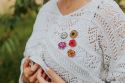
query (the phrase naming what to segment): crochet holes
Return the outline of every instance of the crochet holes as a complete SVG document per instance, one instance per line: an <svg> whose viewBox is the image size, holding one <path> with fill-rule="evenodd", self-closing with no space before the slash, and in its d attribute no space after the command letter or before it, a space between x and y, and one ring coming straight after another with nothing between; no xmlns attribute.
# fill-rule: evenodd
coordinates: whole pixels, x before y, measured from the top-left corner
<svg viewBox="0 0 125 83"><path fill-rule="evenodd" d="M81 9L80 11L75 13L70 16L74 17L79 17L84 15L84 11Z"/></svg>
<svg viewBox="0 0 125 83"><path fill-rule="evenodd" d="M65 80L68 82L66 83L78 83L78 78L73 76L72 74L72 76L66 72L60 72L60 76Z"/></svg>
<svg viewBox="0 0 125 83"><path fill-rule="evenodd" d="M125 38L122 42L121 40L121 50L124 51L125 47Z"/></svg>
<svg viewBox="0 0 125 83"><path fill-rule="evenodd" d="M114 56L114 60L116 60L117 59L117 55L118 55L118 49L117 49L117 45L115 41L116 41L116 37L115 37L116 36L114 32L116 30L116 28L114 28L114 26L116 27L115 25L111 26L110 23L108 23L104 18L103 16L100 16L100 13L104 13L105 12L100 10L100 13L98 13L98 14L96 13L94 16L95 17L95 19L97 22L100 23L100 25L102 25L103 29L108 36L107 36L108 41L110 41L111 44L110 49L112 49L113 55ZM116 23L115 20L114 21ZM112 18L115 19L115 18ZM106 11L105 11L106 12ZM108 16L107 16L108 17Z"/></svg>
<svg viewBox="0 0 125 83"><path fill-rule="evenodd" d="M98 40L100 48L101 46L101 51L102 49L104 53L106 51L108 47L107 46L107 42L105 41L104 36L100 35L98 35Z"/></svg>
<svg viewBox="0 0 125 83"><path fill-rule="evenodd" d="M100 7L101 6L96 7L99 9Z"/></svg>
<svg viewBox="0 0 125 83"><path fill-rule="evenodd" d="M109 63L111 59L112 58L108 55L104 54L104 62L105 64L109 64Z"/></svg>
<svg viewBox="0 0 125 83"><path fill-rule="evenodd" d="M72 79L68 82L71 83L78 83L78 80L77 79L79 78L75 77L74 78L70 78Z"/></svg>
<svg viewBox="0 0 125 83"><path fill-rule="evenodd" d="M63 80L65 80L66 83L78 83L78 79L79 80L75 75L75 74L70 73L69 71L65 70L66 69L62 67L61 68L60 63L55 62L54 60L47 55L47 56L44 57L47 65L48 65L48 67L53 69Z"/></svg>
<svg viewBox="0 0 125 83"><path fill-rule="evenodd" d="M118 34L117 37L117 41L119 42L119 46L122 48L120 49L122 53L123 51L124 53L125 45L125 24L122 24L116 31L116 33Z"/></svg>
<svg viewBox="0 0 125 83"><path fill-rule="evenodd" d="M86 58L87 58L85 64L86 67L90 69L95 69L93 71L98 67L100 59L99 61L99 58L93 55L88 55L87 53Z"/></svg>
<svg viewBox="0 0 125 83"><path fill-rule="evenodd" d="M89 28L88 31L89 41L92 46L92 48L93 46L96 51L98 47L97 43L98 45L97 39L98 41L98 34L97 27L93 27L95 28Z"/></svg>
<svg viewBox="0 0 125 83"><path fill-rule="evenodd" d="M125 24L123 25L121 25L123 26L118 29L118 33L121 38L125 38Z"/></svg>
<svg viewBox="0 0 125 83"><path fill-rule="evenodd" d="M121 68L125 68L125 63L123 63L121 64L117 65Z"/></svg>

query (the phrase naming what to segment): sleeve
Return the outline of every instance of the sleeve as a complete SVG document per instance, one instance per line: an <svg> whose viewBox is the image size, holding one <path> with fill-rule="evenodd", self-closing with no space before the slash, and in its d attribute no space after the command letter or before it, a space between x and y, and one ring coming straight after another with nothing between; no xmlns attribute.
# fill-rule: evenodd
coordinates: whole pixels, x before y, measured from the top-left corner
<svg viewBox="0 0 125 83"><path fill-rule="evenodd" d="M43 49L40 47L43 47L41 43L45 36L44 35L44 27L46 27L45 24L46 20L45 15L45 11L44 13L41 9L38 14L34 25L32 34L31 35L26 44L25 51L24 52L24 56L34 56L38 54L39 53L41 52L39 51Z"/></svg>
<svg viewBox="0 0 125 83"><path fill-rule="evenodd" d="M106 1L102 1L102 4L99 10L100 10L96 16L97 19L101 26L101 29L105 37L105 40L104 40L107 45L107 46L102 45L104 46L102 48L106 50L107 50L107 54L106 51L103 51L105 55L106 53L107 55L107 57L104 57L104 59L109 60L108 70L106 78L106 81L110 83L125 83L125 15L124 13L115 1L111 0L104 0Z"/></svg>
<svg viewBox="0 0 125 83"><path fill-rule="evenodd" d="M23 69L23 65L25 58L23 58L21 62L20 70L21 72L20 71L19 83L24 83L22 79Z"/></svg>
<svg viewBox="0 0 125 83"><path fill-rule="evenodd" d="M40 10L37 16L35 23L33 27L33 31L31 35L26 44L26 45L24 53L24 58L22 59L20 68L21 70L19 81L19 83L23 83L23 81L21 77L22 77L23 69L22 65L23 65L25 58L25 57L39 55L41 51L42 50L44 50L40 47L42 47L42 43L41 45L40 41L44 40L44 33L43 35L44 28L42 27L45 27L46 18L45 15L46 13L44 5Z"/></svg>

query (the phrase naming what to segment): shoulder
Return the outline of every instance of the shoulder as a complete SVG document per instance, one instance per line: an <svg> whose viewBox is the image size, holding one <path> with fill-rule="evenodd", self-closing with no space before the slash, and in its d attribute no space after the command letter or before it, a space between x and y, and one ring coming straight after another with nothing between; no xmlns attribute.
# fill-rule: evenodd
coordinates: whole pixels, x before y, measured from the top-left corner
<svg viewBox="0 0 125 83"><path fill-rule="evenodd" d="M50 0L42 6L39 10L37 17L36 21L37 20L42 20L40 19L44 20L43 19L45 20L48 14L53 10L54 6L54 0Z"/></svg>
<svg viewBox="0 0 125 83"><path fill-rule="evenodd" d="M124 16L125 18L124 14L125 15L121 8L120 7L116 2L117 1L111 0L100 0L100 5L98 6L100 6L97 12L100 16L108 20L111 18L111 20L115 17L116 18L120 18Z"/></svg>
<svg viewBox="0 0 125 83"><path fill-rule="evenodd" d="M115 0L99 0L102 2L100 3L102 7L102 10L110 12L114 11L121 12L122 12L122 10L118 4L117 4ZM105 13L106 13L106 12L105 11Z"/></svg>
<svg viewBox="0 0 125 83"><path fill-rule="evenodd" d="M41 7L39 12L47 12L51 11L54 6L54 4L55 0L50 0Z"/></svg>

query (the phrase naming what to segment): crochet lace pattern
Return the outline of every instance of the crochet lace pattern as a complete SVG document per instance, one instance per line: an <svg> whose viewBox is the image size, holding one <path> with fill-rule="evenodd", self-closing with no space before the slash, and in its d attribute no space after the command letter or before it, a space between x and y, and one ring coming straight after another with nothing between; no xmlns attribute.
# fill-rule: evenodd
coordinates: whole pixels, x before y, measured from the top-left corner
<svg viewBox="0 0 125 83"><path fill-rule="evenodd" d="M123 12L115 1L111 0L92 0L86 5L71 13L67 15L62 15L59 10L57 6L57 1L55 0L51 0L42 7L37 17L34 27L33 32L27 43L26 48L24 54L25 56L36 57L33 59L32 57L32 60L34 60L43 67L43 64L51 68L62 78L67 82L65 83L125 83L125 16ZM58 42L61 41L60 36L61 33L64 32L70 33L73 30L77 30L79 34L77 38L76 37L77 42L77 46L75 48L71 48L76 51L76 56L72 57L68 57L67 55L67 51L70 47L68 46L63 50L58 49ZM69 35L64 41L66 41L70 40L70 39Z"/></svg>

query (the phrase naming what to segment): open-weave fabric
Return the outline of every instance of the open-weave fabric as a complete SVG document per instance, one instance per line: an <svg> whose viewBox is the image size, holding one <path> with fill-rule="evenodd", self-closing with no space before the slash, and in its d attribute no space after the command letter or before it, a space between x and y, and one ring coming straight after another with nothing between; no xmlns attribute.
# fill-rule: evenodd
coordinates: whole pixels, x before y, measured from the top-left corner
<svg viewBox="0 0 125 83"><path fill-rule="evenodd" d="M34 27L33 32L27 43L26 48L24 54L26 56L30 56L31 59L42 66L45 71L45 66L47 66L51 68L61 77L67 82L65 83L108 83L106 82L115 83L125 83L125 15L115 1L111 0L90 0L90 2L86 5L71 13L67 15L62 15L57 5L57 1L55 0L50 0L49 2L42 7L37 17ZM63 40L60 37L60 33L65 32L69 33L73 30L77 30L78 32L78 37L76 38L77 44L76 48L72 48L72 49L76 51L76 56L74 57L68 57L67 54L67 50L72 47L67 46L66 49L62 50L58 49L58 44L60 41L64 41L68 42L71 38L69 37ZM20 83L21 83L21 79L20 78Z"/></svg>

